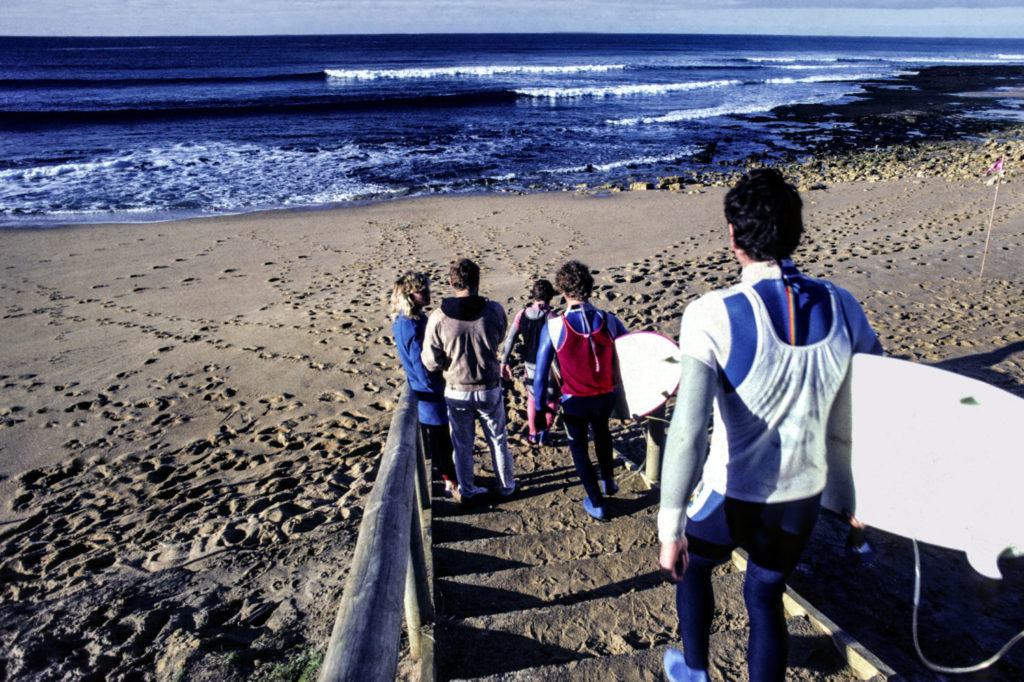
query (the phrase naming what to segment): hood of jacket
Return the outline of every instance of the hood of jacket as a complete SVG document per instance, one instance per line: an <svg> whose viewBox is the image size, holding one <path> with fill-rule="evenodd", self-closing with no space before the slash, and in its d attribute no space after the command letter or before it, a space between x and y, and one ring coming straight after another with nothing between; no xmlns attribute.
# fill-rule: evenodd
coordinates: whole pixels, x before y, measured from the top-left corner
<svg viewBox="0 0 1024 682"><path fill-rule="evenodd" d="M462 321L470 321L479 318L485 309L488 299L481 296L470 296L466 297L451 297L442 299L441 310L447 317Z"/></svg>

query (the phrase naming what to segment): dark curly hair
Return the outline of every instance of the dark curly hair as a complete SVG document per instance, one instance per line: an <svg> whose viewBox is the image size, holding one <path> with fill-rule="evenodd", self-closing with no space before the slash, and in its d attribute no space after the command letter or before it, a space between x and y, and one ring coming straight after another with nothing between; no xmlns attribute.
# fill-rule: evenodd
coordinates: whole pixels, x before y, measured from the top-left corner
<svg viewBox="0 0 1024 682"><path fill-rule="evenodd" d="M480 275L480 270L479 266L469 259L463 258L452 262L449 273L451 286L458 290L474 290L479 287Z"/></svg>
<svg viewBox="0 0 1024 682"><path fill-rule="evenodd" d="M555 279L555 286L566 297L578 300L588 300L592 292L594 280L588 267L579 261L574 260L566 263L558 270Z"/></svg>
<svg viewBox="0 0 1024 682"><path fill-rule="evenodd" d="M781 174L775 169L757 169L746 174L725 196L725 216L734 229L734 243L756 261L781 260L789 258L798 246L803 229L802 214L802 201L795 187L785 181Z"/></svg>
<svg viewBox="0 0 1024 682"><path fill-rule="evenodd" d="M531 291L531 298L535 301L539 301L550 302L554 295L554 288L548 280L544 279L538 279L533 284Z"/></svg>

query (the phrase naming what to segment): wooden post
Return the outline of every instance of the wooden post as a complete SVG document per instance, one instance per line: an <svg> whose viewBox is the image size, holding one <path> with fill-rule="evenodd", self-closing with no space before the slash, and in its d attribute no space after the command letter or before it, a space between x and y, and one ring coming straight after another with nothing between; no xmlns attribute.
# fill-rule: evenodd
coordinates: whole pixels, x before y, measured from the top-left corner
<svg viewBox="0 0 1024 682"><path fill-rule="evenodd" d="M433 614L424 549L422 518L418 509L414 509L411 520L410 548L404 600L407 631L413 660L419 660L421 646L420 629L424 622L433 622Z"/></svg>
<svg viewBox="0 0 1024 682"><path fill-rule="evenodd" d="M421 429L417 456L417 477L419 484L416 488L419 504L415 509L410 548L410 563L413 570L412 575L415 581L417 608L419 612L420 632L417 655L420 661L420 682L434 682L436 675L434 664L434 633L432 543L432 516L429 469L426 462L424 442Z"/></svg>
<svg viewBox="0 0 1024 682"><path fill-rule="evenodd" d="M393 418L375 483L366 504L354 555L348 578L319 676L321 682L349 681L356 682L392 682L396 675L402 623L404 594L410 569L411 520L418 511L414 502L418 421L416 398L406 385Z"/></svg>
<svg viewBox="0 0 1024 682"><path fill-rule="evenodd" d="M429 518L430 500L429 477L425 459L425 449L422 430L418 428L417 446L415 451L416 467L416 490L417 504L413 509L411 521L409 558L405 594L405 606L406 624L412 658L419 661L421 655L421 625L433 620L432 606L427 573L423 536L427 529L425 518Z"/></svg>
<svg viewBox="0 0 1024 682"><path fill-rule="evenodd" d="M409 641L411 658L419 661L421 648L420 627L422 623L416 591L417 577L413 558L410 554L407 565L404 604L404 611L406 623L406 628Z"/></svg>
<svg viewBox="0 0 1024 682"><path fill-rule="evenodd" d="M665 417L667 409L664 405L650 415L645 422L646 460L644 475L644 479L649 488L660 483L660 474L666 431Z"/></svg>

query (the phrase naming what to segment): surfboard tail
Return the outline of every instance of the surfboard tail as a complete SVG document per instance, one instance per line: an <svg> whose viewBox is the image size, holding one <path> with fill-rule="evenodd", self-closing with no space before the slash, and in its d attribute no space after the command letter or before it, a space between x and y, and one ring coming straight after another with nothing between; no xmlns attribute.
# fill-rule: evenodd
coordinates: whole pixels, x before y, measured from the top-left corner
<svg viewBox="0 0 1024 682"><path fill-rule="evenodd" d="M1003 577L998 565L999 559L1004 557L1013 558L1024 556L1024 550L1019 549L1015 546L1007 546L1003 543L997 542L989 542L967 551L967 559L972 568L980 574L988 578L999 580Z"/></svg>

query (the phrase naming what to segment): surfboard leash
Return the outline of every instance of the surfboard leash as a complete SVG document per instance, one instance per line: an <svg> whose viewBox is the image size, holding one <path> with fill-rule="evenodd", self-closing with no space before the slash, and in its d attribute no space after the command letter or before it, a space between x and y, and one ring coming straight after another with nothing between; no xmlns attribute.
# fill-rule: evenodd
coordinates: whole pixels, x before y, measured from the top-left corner
<svg viewBox="0 0 1024 682"><path fill-rule="evenodd" d="M1024 631L1019 633L1008 641L1002 648L989 658L976 664L964 667L948 667L935 664L926 658L920 646L918 632L918 614L920 601L921 579L920 557L917 539L913 538L913 543L915 563L915 579L912 624L913 637L915 648L920 659L930 670L945 674L962 674L975 672L986 669L998 661L1019 641L1024 637Z"/></svg>

